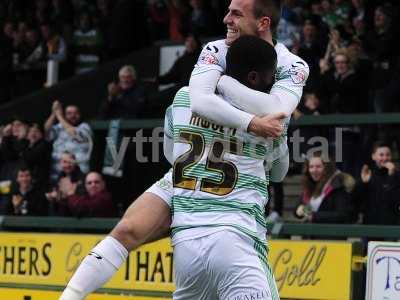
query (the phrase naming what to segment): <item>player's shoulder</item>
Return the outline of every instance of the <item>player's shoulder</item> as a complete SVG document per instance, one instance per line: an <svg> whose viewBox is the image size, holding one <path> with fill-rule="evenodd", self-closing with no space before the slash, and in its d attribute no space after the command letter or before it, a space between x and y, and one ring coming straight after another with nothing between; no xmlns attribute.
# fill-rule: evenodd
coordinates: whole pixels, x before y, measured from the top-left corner
<svg viewBox="0 0 400 300"><path fill-rule="evenodd" d="M211 41L206 44L203 49L204 50L209 51L215 53L226 52L228 48L228 46L225 41L225 39L221 39L219 40Z"/></svg>
<svg viewBox="0 0 400 300"><path fill-rule="evenodd" d="M308 65L303 59L289 51L287 47L280 43L277 43L275 47L276 53L277 51L278 64L278 68L281 68L287 70L293 68L298 68L306 70L307 72L309 71L309 67Z"/></svg>
<svg viewBox="0 0 400 300"><path fill-rule="evenodd" d="M209 69L216 69L222 72L225 70L226 58L225 58L227 51L228 47L225 42L225 40L218 40L209 42L204 46L196 65L194 69L198 69L191 75L196 75L198 71L201 73L204 71L204 68Z"/></svg>
<svg viewBox="0 0 400 300"><path fill-rule="evenodd" d="M277 81L283 80L287 79L293 81L294 84L303 86L305 83L309 75L309 67L307 63L302 59L298 56L292 53L282 44L278 43L275 47L277 54L278 58L276 78Z"/></svg>

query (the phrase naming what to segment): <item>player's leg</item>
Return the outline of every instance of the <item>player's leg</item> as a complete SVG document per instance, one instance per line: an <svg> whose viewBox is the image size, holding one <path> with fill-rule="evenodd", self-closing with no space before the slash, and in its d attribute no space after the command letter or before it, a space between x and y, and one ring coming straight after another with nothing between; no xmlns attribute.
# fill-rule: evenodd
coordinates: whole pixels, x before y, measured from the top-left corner
<svg viewBox="0 0 400 300"><path fill-rule="evenodd" d="M129 207L120 221L111 232L110 235L121 243L129 252L135 249L141 245L147 243L157 240L164 237L168 236L171 222L170 208L165 201L154 193L145 192L134 202Z"/></svg>
<svg viewBox="0 0 400 300"><path fill-rule="evenodd" d="M237 299L252 299L279 300L279 297L272 271L267 264L266 255L267 255L266 246L260 243L255 243L254 240L242 234L228 230L230 231L221 232L214 235L215 241L209 249L211 264L218 282L218 295L220 300Z"/></svg>
<svg viewBox="0 0 400 300"><path fill-rule="evenodd" d="M101 287L115 274L125 261L130 251L138 247L144 243L156 240L168 234L170 223L170 210L169 205L172 195L172 185L168 184L172 174L167 173L163 178L152 186L148 191L144 193L135 201L131 205L126 212L121 220L112 231L110 235L93 248L89 255L85 257L68 284L60 299L65 300L83 300L85 296Z"/></svg>

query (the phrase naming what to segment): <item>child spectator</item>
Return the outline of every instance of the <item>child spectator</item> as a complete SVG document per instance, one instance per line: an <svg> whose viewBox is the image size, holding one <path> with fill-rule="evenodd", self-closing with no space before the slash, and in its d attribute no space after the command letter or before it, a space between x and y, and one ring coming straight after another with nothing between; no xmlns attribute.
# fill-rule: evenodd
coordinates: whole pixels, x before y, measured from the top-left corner
<svg viewBox="0 0 400 300"><path fill-rule="evenodd" d="M391 149L389 145L381 141L374 142L372 153L372 163L369 165L364 165L361 172L361 178L356 187L356 194L358 202L359 211L363 214L363 224L386 225L400 225L400 173L393 162L392 157Z"/></svg>

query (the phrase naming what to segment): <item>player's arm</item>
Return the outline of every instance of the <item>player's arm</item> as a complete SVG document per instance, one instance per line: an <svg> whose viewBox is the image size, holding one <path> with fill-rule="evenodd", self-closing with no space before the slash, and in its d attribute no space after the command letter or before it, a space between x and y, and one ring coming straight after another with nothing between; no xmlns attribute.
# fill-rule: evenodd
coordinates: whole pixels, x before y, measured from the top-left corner
<svg viewBox="0 0 400 300"><path fill-rule="evenodd" d="M283 112L288 115L291 115L297 106L302 95L302 91L308 77L309 69L306 63L300 60L291 64L290 68L282 72L282 73L271 89L270 94L263 93L249 88L239 82L231 77L225 75L220 78L217 87L219 92L226 98L231 100L234 105L248 112L259 116L272 113Z"/></svg>
<svg viewBox="0 0 400 300"><path fill-rule="evenodd" d="M164 132L163 149L165 158L166 158L171 165L173 165L173 128L172 109L172 105L167 108L164 121Z"/></svg>
<svg viewBox="0 0 400 300"><path fill-rule="evenodd" d="M280 135L282 131L280 119L286 116L279 115L275 116L270 116L263 120L253 115L238 109L226 102L221 100L215 93L216 87L219 79L224 70L220 63L226 58L218 56L222 53L220 51L216 51L214 47L209 47L210 43L202 50L198 61L192 73L189 85L191 104L191 110L195 113L214 122L225 126L237 128L247 131L251 131L258 135L266 137L275 137Z"/></svg>
<svg viewBox="0 0 400 300"><path fill-rule="evenodd" d="M277 158L272 157L272 160L267 160L265 166L265 170L268 175L269 173L269 178L271 182L282 182L286 175L288 171L289 167L289 152L287 146L288 145L282 144L279 148L274 151L274 153L276 153Z"/></svg>

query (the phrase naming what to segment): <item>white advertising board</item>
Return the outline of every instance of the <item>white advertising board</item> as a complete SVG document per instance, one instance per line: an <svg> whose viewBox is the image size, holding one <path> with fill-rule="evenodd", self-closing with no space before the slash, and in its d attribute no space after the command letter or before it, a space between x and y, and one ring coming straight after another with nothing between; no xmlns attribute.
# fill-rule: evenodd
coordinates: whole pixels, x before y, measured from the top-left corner
<svg viewBox="0 0 400 300"><path fill-rule="evenodd" d="M185 50L185 46L183 45L177 45L173 46L162 46L160 49L160 58L159 71L159 75L162 75L168 72L169 70L173 65L177 58L178 58L183 55ZM169 87L173 85L174 84L169 84L171 85L160 85L159 89L162 90Z"/></svg>
<svg viewBox="0 0 400 300"><path fill-rule="evenodd" d="M400 243L380 242L368 242L368 260L367 267L366 290L366 300L400 300Z"/></svg>

